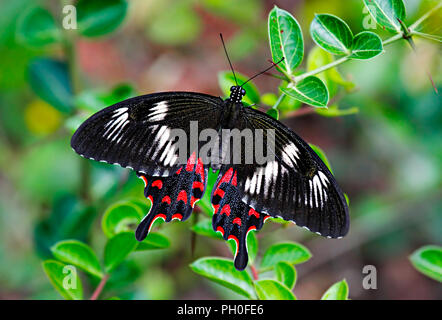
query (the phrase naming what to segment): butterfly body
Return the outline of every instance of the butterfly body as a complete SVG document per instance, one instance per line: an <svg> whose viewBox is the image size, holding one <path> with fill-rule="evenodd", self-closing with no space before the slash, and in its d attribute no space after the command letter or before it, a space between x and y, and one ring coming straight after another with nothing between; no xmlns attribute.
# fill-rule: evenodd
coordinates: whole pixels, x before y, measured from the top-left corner
<svg viewBox="0 0 442 320"><path fill-rule="evenodd" d="M222 234L225 240L231 239L236 242L235 266L239 271L246 267L248 258L246 243L247 234L251 231L261 229L268 217L279 217L327 237L338 238L346 234L349 227L348 207L343 194L329 170L307 143L280 122L259 111L243 105L242 99L246 93L241 86L233 86L227 100L205 94L188 92L168 92L146 95L126 100L104 109L92 116L82 124L72 137L71 146L78 154L91 159L116 164L133 169L145 184L145 195L152 203L152 208L137 228L136 239L143 240L158 217L168 222L174 219L185 220L190 216L196 202L202 198L207 188L208 169L219 171L217 181L213 187L211 197L213 212L212 224L214 229ZM263 132L263 143L267 145L271 159L261 163L254 158L251 162L244 161L251 153L255 154L258 145L242 140L242 136L232 139L241 141L238 148L223 148L232 142L231 136L226 140L222 133L231 130L236 130L241 133ZM212 132L212 138L219 144L209 152L212 157L205 157L203 151L208 141L201 138L207 132ZM171 137L178 129L186 147L186 158L181 160L177 141ZM218 156L212 156L219 150Z"/></svg>

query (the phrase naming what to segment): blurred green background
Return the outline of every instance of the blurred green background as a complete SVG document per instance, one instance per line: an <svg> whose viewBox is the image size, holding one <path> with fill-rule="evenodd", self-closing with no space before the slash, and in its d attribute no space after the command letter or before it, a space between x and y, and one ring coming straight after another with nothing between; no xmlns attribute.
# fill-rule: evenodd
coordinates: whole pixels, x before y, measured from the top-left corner
<svg viewBox="0 0 442 320"><path fill-rule="evenodd" d="M59 295L51 286L41 267L41 261L51 256L49 247L57 241L69 238L81 239L101 253L106 239L100 227L101 216L108 205L128 197L143 199L143 184L130 170L84 160L71 150L69 140L74 128L87 114L130 96L161 91L197 91L219 96L218 73L229 69L218 35L223 33L236 70L250 76L266 67L271 56L267 36L267 14L275 4L292 13L301 24L307 53L314 45L307 31L315 13L331 13L343 18L355 33L364 30L363 21L369 16L360 0L261 1L207 0L130 1L123 22L115 32L101 37L75 37L75 47L65 48L56 44L42 47L24 44L20 39L20 19L28 9L40 5L51 11L61 25L63 1L14 0L0 2L0 299L59 299ZM359 114L330 118L311 113L295 117L288 116L281 120L307 141L321 147L327 154L337 180L350 199L351 228L348 236L339 241L324 239L297 227L284 228L268 222L258 235L261 248L282 240L298 240L311 250L313 258L298 267L298 280L295 292L298 299L318 299L331 284L343 278L348 280L351 299L442 299L441 285L419 273L409 263L408 256L421 245L442 243L441 189L442 181L442 104L428 77L428 71L441 92L441 49L439 43L416 39L417 53L413 52L404 40L385 47L385 53L369 61L352 61L339 67L342 74L357 86L351 93L340 93L339 107L359 107ZM220 241L197 237L193 257L190 248L192 219L183 223L176 222L161 226L161 232L171 240L171 247L165 250L134 253L118 270L117 275L105 286L109 297L113 291L121 298L140 299L199 299L238 298L229 291L193 273L188 265L197 258L208 255L231 257L229 249ZM75 54L79 82L72 85L75 95L61 84L71 81L64 78L66 65L47 58L64 61L66 52ZM362 270L365 265L377 266L378 290L364 290L362 286ZM408 19L412 23L428 6L428 1L405 0ZM279 80L262 75L255 82L261 93L277 92ZM44 78L55 84L42 100ZM389 34L379 27L375 30L384 40ZM433 31L440 33L440 15ZM85 281L84 286L94 287L93 281Z"/></svg>

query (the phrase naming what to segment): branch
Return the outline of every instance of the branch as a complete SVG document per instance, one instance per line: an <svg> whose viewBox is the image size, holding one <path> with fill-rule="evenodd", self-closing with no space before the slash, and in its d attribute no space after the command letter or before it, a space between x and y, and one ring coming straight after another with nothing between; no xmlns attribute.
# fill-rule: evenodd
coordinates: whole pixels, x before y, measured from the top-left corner
<svg viewBox="0 0 442 320"><path fill-rule="evenodd" d="M293 79L295 83L299 82L308 77L311 76L318 74L327 70L335 67L341 64L350 60L350 56L345 56L328 64L320 67L311 71L304 73L298 76ZM401 39L403 39L403 35L404 34L400 33L384 41L383 42L383 46L385 46Z"/></svg>
<svg viewBox="0 0 442 320"><path fill-rule="evenodd" d="M95 290L90 298L90 300L97 300L103 289L106 283L109 278L109 274L105 274L101 280L99 284Z"/></svg>

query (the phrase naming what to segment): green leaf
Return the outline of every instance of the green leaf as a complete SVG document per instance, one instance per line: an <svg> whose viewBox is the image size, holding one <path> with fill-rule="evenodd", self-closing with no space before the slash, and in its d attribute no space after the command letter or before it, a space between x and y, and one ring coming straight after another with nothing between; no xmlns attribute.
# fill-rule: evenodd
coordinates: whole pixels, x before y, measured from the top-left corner
<svg viewBox="0 0 442 320"><path fill-rule="evenodd" d="M353 41L353 35L349 27L342 19L330 14L318 14L313 20L310 27L310 33L312 38L318 46L331 53L339 55L344 54L349 55Z"/></svg>
<svg viewBox="0 0 442 320"><path fill-rule="evenodd" d="M274 280L260 280L255 282L255 286L257 294L259 299L264 300L296 300L296 298L290 290L284 285Z"/></svg>
<svg viewBox="0 0 442 320"><path fill-rule="evenodd" d="M109 0L105 1L99 0L79 0L76 5L77 13L78 29L81 34L88 37L94 37L104 35L113 31L121 24L125 17L127 10L127 1L123 0Z"/></svg>
<svg viewBox="0 0 442 320"><path fill-rule="evenodd" d="M50 248L55 258L65 263L74 265L94 276L101 278L103 277L103 275L99 261L96 255L90 247L82 242L75 240L66 240L55 243L55 245Z"/></svg>
<svg viewBox="0 0 442 320"><path fill-rule="evenodd" d="M252 231L248 233L247 238L247 245L249 261L250 264L253 264L256 258L258 251L258 240L256 236L256 231Z"/></svg>
<svg viewBox="0 0 442 320"><path fill-rule="evenodd" d="M218 232L213 231L212 222L210 219L205 219L200 221L196 224L192 226L192 231L198 234L199 235L205 236L220 240L223 240L222 235Z"/></svg>
<svg viewBox="0 0 442 320"><path fill-rule="evenodd" d="M270 13L268 19L268 33L273 62L277 62L284 58L284 60L278 66L286 71L289 75L293 75L295 70L302 62L304 54L304 45L302 32L299 24L295 18L288 12L275 6Z"/></svg>
<svg viewBox="0 0 442 320"><path fill-rule="evenodd" d="M397 33L401 32L401 25L398 19L403 21L406 17L406 13L405 6L402 0L363 0L373 18L375 19L378 24L390 31L396 32Z"/></svg>
<svg viewBox="0 0 442 320"><path fill-rule="evenodd" d="M73 97L70 79L69 78L67 65L65 63L51 59L45 58L38 58L33 60L29 66L28 74L30 86L40 98L53 106L61 112L68 113L72 111L73 105Z"/></svg>
<svg viewBox="0 0 442 320"><path fill-rule="evenodd" d="M330 97L334 96L338 90L338 85L343 86L348 92L355 87L355 84L347 80L341 75L336 67L335 68L331 68L316 75L326 84L330 94ZM331 63L335 61L333 55L317 46L314 46L308 55L307 64L307 71L311 71ZM326 109L317 109L316 111L323 110L321 111L326 111Z"/></svg>
<svg viewBox="0 0 442 320"><path fill-rule="evenodd" d="M116 235L107 241L104 252L104 259L105 269L107 273L113 270L133 251L138 247L138 243L133 232L121 232Z"/></svg>
<svg viewBox="0 0 442 320"><path fill-rule="evenodd" d="M245 271L240 271L236 270L231 260L212 257L206 257L197 260L190 265L191 269L196 273L224 286L250 299L255 299L255 292L252 280L249 274Z"/></svg>
<svg viewBox="0 0 442 320"><path fill-rule="evenodd" d="M319 157L324 163L332 174L333 174L333 172L329 161L324 151L319 147L315 145L311 144L308 145L313 149L313 150Z"/></svg>
<svg viewBox="0 0 442 320"><path fill-rule="evenodd" d="M324 300L348 300L348 296L349 292L348 285L345 279L332 285L324 294L321 299Z"/></svg>
<svg viewBox="0 0 442 320"><path fill-rule="evenodd" d="M382 41L378 35L372 32L364 31L366 32L362 32L355 36L354 40L353 49L350 58L353 59L365 60L370 59L375 57L383 52L383 46Z"/></svg>
<svg viewBox="0 0 442 320"><path fill-rule="evenodd" d="M65 299L70 300L79 300L83 299L83 293L81 281L79 276L75 274L70 274L70 270L65 268L68 266L56 260L47 260L42 263L42 266L51 283L54 287Z"/></svg>
<svg viewBox="0 0 442 320"><path fill-rule="evenodd" d="M121 101L135 96L136 92L132 85L123 83L116 86L110 90L86 90L82 92L75 97L75 105L79 108L93 113L97 112L105 107L109 106Z"/></svg>
<svg viewBox="0 0 442 320"><path fill-rule="evenodd" d="M280 282L284 284L287 288L292 289L294 288L296 282L297 276L296 269L290 264L286 262L282 261L277 263L275 267L275 271L276 279Z"/></svg>
<svg viewBox="0 0 442 320"><path fill-rule="evenodd" d="M285 243L281 243L273 245L267 249L262 259L260 271L264 271L269 270L275 267L278 262L283 261L287 262L291 264L299 264L304 262L310 259L311 255L308 249L300 244L292 242Z"/></svg>
<svg viewBox="0 0 442 320"><path fill-rule="evenodd" d="M429 245L421 248L417 250L409 257L411 262L416 269L420 272L429 277L437 281L442 282L442 247L433 245Z"/></svg>
<svg viewBox="0 0 442 320"><path fill-rule="evenodd" d="M203 6L203 8L215 16L221 17L230 22L234 22L242 26L251 25L255 22L260 19L260 15L262 11L262 2L253 0L242 0L239 6L237 0L203 0L198 2Z"/></svg>
<svg viewBox="0 0 442 320"><path fill-rule="evenodd" d="M144 215L144 214L140 207L130 201L123 201L114 204L108 208L103 216L101 225L104 233L109 239L118 233L131 230L131 225L136 225L140 222Z"/></svg>
<svg viewBox="0 0 442 320"><path fill-rule="evenodd" d="M25 10L19 18L17 23L16 36L18 42L31 46L39 47L55 43L60 41L62 37L61 31L57 26L54 18L49 11L40 7L33 7L28 10Z"/></svg>
<svg viewBox="0 0 442 320"><path fill-rule="evenodd" d="M172 5L167 5L167 9L160 10L156 14L152 15L148 22L147 33L151 40L159 44L171 46L176 45L182 45L196 40L200 34L202 25L200 15L193 9L191 1L181 1L180 2L176 2Z"/></svg>
<svg viewBox="0 0 442 320"><path fill-rule="evenodd" d="M160 234L151 232L148 235L143 241L139 242L139 243L136 249L138 251L150 250L163 249L170 247L170 242L168 238Z"/></svg>
<svg viewBox="0 0 442 320"><path fill-rule="evenodd" d="M315 112L320 115L326 117L338 117L356 114L360 111L358 107L353 107L345 109L339 109L339 105L333 105L326 109L315 109Z"/></svg>
<svg viewBox="0 0 442 320"><path fill-rule="evenodd" d="M329 95L328 90L324 83L317 77L313 76L309 76L298 83L296 85L290 84L285 88L280 88L282 92L295 99L312 106L319 107L326 107L328 103L329 99Z"/></svg>
<svg viewBox="0 0 442 320"><path fill-rule="evenodd" d="M278 96L276 94L272 93L266 93L261 95L261 102L266 105L271 107L275 105L278 100Z"/></svg>
<svg viewBox="0 0 442 320"><path fill-rule="evenodd" d="M272 109L274 108L267 110L267 112L266 113L273 118L277 120L279 120L279 111L276 109Z"/></svg>
<svg viewBox="0 0 442 320"><path fill-rule="evenodd" d="M232 72L218 72L218 82L221 89L225 97L230 97L230 89L232 86L236 86L235 80ZM250 105L259 103L260 99L260 95L258 90L252 82L249 82L242 87L246 90L246 94L243 99L246 104ZM245 76L236 72L235 73L236 77L239 85L241 85L249 79Z"/></svg>

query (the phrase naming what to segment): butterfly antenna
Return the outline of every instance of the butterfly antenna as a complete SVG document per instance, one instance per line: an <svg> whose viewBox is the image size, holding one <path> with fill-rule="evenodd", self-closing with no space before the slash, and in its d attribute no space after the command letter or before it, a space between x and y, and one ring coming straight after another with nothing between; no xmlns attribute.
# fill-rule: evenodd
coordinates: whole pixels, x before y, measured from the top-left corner
<svg viewBox="0 0 442 320"><path fill-rule="evenodd" d="M272 66L269 67L263 71L262 71L250 78L239 87L242 87L247 83L260 75L265 73L271 69L276 66L284 60L285 59L283 56L283 58L276 63L275 63L272 61L271 60Z"/></svg>
<svg viewBox="0 0 442 320"><path fill-rule="evenodd" d="M222 34L220 32L220 37L222 42L225 53L230 66L235 80L236 85L238 86L238 84L236 76L230 59L226 48Z"/></svg>

